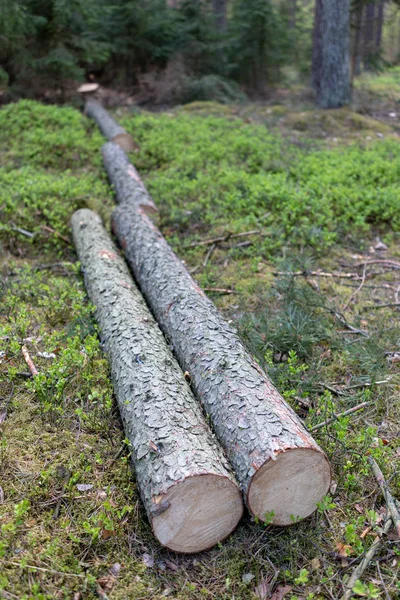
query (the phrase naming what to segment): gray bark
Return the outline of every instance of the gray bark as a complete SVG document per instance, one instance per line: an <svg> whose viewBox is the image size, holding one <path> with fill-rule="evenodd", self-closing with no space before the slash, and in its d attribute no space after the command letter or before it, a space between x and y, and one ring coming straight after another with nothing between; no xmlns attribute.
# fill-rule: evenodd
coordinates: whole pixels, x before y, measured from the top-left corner
<svg viewBox="0 0 400 600"><path fill-rule="evenodd" d="M168 347L160 330L151 315L131 277L125 263L116 250L99 217L90 210L82 209L73 214L71 223L74 241L85 277L85 283L90 298L96 307L96 319L99 325L103 344L109 359L113 384L126 435L132 446L132 457L143 502L156 535L161 543L176 551L193 552L209 547L230 533L240 519L242 508L240 494L222 451L206 424L201 410ZM185 525L185 539L171 541L159 533L169 515L176 518L172 497L179 503L179 496L174 491L180 485L198 481L199 489L214 479L218 482L218 495L223 491L230 524L226 531L219 522L213 522L213 514L208 514L207 533L204 537L196 531L191 537L191 514L179 514ZM193 510L195 525L199 517L196 506L187 506L187 511ZM200 492L196 502L201 507ZM182 525L173 522L170 527ZM220 501L219 495L214 501Z"/></svg>
<svg viewBox="0 0 400 600"><path fill-rule="evenodd" d="M375 52L375 38L374 34L375 18L375 4L370 2L366 7L363 37L363 54L364 70L371 70L372 66L371 61L373 61L374 56Z"/></svg>
<svg viewBox="0 0 400 600"><path fill-rule="evenodd" d="M144 296L161 328L171 341L175 354L183 370L189 371L193 389L211 418L217 437L225 449L246 497L250 511L264 519L268 506L259 515L252 506L252 483L264 465L275 465L280 455L300 456L304 469L311 455L321 462L318 468L293 483L293 473L287 474L284 469L274 475L293 495L306 496L313 487L317 490L315 497L302 514L294 509L291 513L302 517L314 511L315 503L329 490L330 468L327 459L300 421L296 414L285 402L266 375L247 352L236 334L193 280L181 262L174 254L161 234L142 210L123 203L112 214L112 226ZM276 518L275 523L288 524L288 515ZM301 453L292 452L301 449Z"/></svg>
<svg viewBox="0 0 400 600"><path fill-rule="evenodd" d="M151 197L145 187L137 171L133 165L129 160L125 152L116 144L112 142L107 142L102 148L103 161L110 180L114 187L118 203L131 202L136 206L140 206L148 213L153 213L158 211Z"/></svg>
<svg viewBox="0 0 400 600"><path fill-rule="evenodd" d="M318 105L323 108L336 108L348 104L350 100L350 77L349 54L350 22L350 0L317 0L314 28L313 67L313 83L316 93Z"/></svg>
<svg viewBox="0 0 400 600"><path fill-rule="evenodd" d="M109 140L118 144L124 151L128 152L134 149L134 146L132 138L123 127L122 127L110 116L108 112L99 102L94 99L90 99L86 102L85 109L85 114L89 117L95 120L104 136Z"/></svg>

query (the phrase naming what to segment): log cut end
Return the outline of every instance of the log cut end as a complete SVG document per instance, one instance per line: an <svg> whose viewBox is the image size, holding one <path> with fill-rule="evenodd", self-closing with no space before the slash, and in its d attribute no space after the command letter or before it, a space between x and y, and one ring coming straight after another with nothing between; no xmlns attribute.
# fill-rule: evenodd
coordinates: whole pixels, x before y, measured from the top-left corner
<svg viewBox="0 0 400 600"><path fill-rule="evenodd" d="M119 146L127 153L132 151L135 149L135 145L133 141L132 136L128 133L119 133L119 134L113 137L110 141L111 141Z"/></svg>
<svg viewBox="0 0 400 600"><path fill-rule="evenodd" d="M240 492L235 484L227 477L210 474L191 477L175 485L164 495L159 503L160 509L155 508L153 512L152 524L155 535L161 544L176 552L187 553L199 552L210 548L227 537L236 527L242 515L243 505Z"/></svg>
<svg viewBox="0 0 400 600"><path fill-rule="evenodd" d="M263 521L267 520L275 525L289 525L312 514L317 509L317 503L328 493L331 483L331 469L327 458L324 453L310 449L291 449L278 455L276 460L270 460L263 465L254 476L248 489L248 506L251 513Z"/></svg>

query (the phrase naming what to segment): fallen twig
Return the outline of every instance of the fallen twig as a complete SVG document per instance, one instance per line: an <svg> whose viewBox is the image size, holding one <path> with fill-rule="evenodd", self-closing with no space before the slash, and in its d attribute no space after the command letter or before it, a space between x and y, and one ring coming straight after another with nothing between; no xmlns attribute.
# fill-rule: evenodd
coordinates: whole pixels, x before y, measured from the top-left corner
<svg viewBox="0 0 400 600"><path fill-rule="evenodd" d="M369 310L377 310L383 308L389 308L396 307L400 307L400 302L396 302L392 303L381 304L377 305L367 306L362 307L363 312L364 311Z"/></svg>
<svg viewBox="0 0 400 600"><path fill-rule="evenodd" d="M343 325L353 333L357 333L366 337L368 337L368 331L357 328L356 328L347 322L343 315L342 315L336 311L331 309L328 309L330 313L334 315Z"/></svg>
<svg viewBox="0 0 400 600"><path fill-rule="evenodd" d="M341 413L335 414L331 417L309 429L312 432L321 428L335 421L342 417L359 411L368 406L373 404L373 401L367 401L369 402L364 402L353 407Z"/></svg>
<svg viewBox="0 0 400 600"><path fill-rule="evenodd" d="M229 233L224 236L203 240L197 242L193 242L186 247L197 247L195 246L214 244L220 242L228 241L229 239L234 238L241 237L249 235L256 235L262 232L259 230L253 230L251 231L243 232L235 234Z"/></svg>
<svg viewBox="0 0 400 600"><path fill-rule="evenodd" d="M360 284L357 288L352 294L347 302L343 308L343 310L346 310L354 299L356 295L360 292L365 282L367 263L365 261L362 275L362 279Z"/></svg>
<svg viewBox="0 0 400 600"><path fill-rule="evenodd" d="M353 588L356 582L363 574L367 568L370 562L381 544L381 538L377 537L370 547L368 551L366 552L364 557L357 567L354 570L352 574L344 586L345 587L345 591L340 600L349 600L353 595ZM392 524L392 519L388 518L383 528L382 534L387 534Z"/></svg>
<svg viewBox="0 0 400 600"><path fill-rule="evenodd" d="M397 508L396 501L393 497L391 493L388 485L381 471L379 466L372 456L368 456L368 462L371 467L373 473L381 489L383 495L385 499L388 511L390 514L397 534L400 538L400 516L399 512Z"/></svg>
<svg viewBox="0 0 400 600"><path fill-rule="evenodd" d="M25 361L28 367L30 372L32 375L32 377L36 377L39 373L34 364L25 345L23 345L21 350Z"/></svg>
<svg viewBox="0 0 400 600"><path fill-rule="evenodd" d="M2 559L2 563L23 568L36 570L39 571L46 572L58 575L69 577L85 578L86 576L83 574L77 574L59 571L27 564L19 562L11 561Z"/></svg>
<svg viewBox="0 0 400 600"><path fill-rule="evenodd" d="M208 262L216 248L216 244L214 243L215 244L211 245L209 249L203 262L203 266L204 268L207 266Z"/></svg>
<svg viewBox="0 0 400 600"><path fill-rule="evenodd" d="M69 245L72 245L71 241L66 237L54 229L50 227L45 225L41 225L41 228L55 235L61 239Z"/></svg>
<svg viewBox="0 0 400 600"><path fill-rule="evenodd" d="M220 294L240 294L240 292L235 291L235 290L223 288L203 288L203 291L208 292L212 292Z"/></svg>
<svg viewBox="0 0 400 600"><path fill-rule="evenodd" d="M16 226L12 226L12 230L22 234L23 235L27 236L25 237L33 238L35 235L35 233L27 231L27 230L20 228Z"/></svg>
<svg viewBox="0 0 400 600"><path fill-rule="evenodd" d="M388 259L375 259L365 262L353 264L352 267L357 268L362 266L365 264L369 265L370 264L379 264L383 266L385 266L392 267L396 269L400 269L400 264L399 262Z"/></svg>
<svg viewBox="0 0 400 600"><path fill-rule="evenodd" d="M335 278L356 279L360 279L359 273L343 273L335 272L329 273L331 272L315 271L301 271L289 272L277 271L272 273L275 276L295 276L293 277L304 276L304 277L311 276L329 278Z"/></svg>

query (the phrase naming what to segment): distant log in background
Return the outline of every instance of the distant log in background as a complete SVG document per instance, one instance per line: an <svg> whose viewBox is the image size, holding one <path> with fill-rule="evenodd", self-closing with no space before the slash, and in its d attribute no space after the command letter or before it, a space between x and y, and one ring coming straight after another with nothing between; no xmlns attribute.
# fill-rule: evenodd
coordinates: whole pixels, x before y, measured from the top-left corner
<svg viewBox="0 0 400 600"><path fill-rule="evenodd" d="M156 213L157 209L152 199L144 185L137 171L121 147L111 141L102 146L103 161L107 171L110 181L114 187L118 203L127 202L132 202L134 205L142 207L146 213Z"/></svg>
<svg viewBox="0 0 400 600"><path fill-rule="evenodd" d="M196 552L209 548L227 536L236 526L242 514L242 498L221 449L206 424L201 409L134 283L124 262L115 249L98 216L90 210L82 209L74 214L71 221L74 240L84 273L86 286L91 300L96 305L96 315L105 349L109 358L113 383L126 435L132 445L132 453L139 489L154 532L160 543L175 551L184 552Z"/></svg>
<svg viewBox="0 0 400 600"><path fill-rule="evenodd" d="M123 203L115 209L112 218L112 225L138 284L161 328L170 340L182 369L189 372L193 388L211 419L216 433L226 452L246 495L249 510L261 519L273 515L272 522L279 525L291 524L294 518L304 518L314 511L317 503L329 490L331 478L330 465L325 455L275 388L270 380L247 352L236 334L193 280L144 211Z"/></svg>
<svg viewBox="0 0 400 600"><path fill-rule="evenodd" d="M135 148L131 135L112 118L107 111L97 100L90 98L85 105L85 114L94 120L95 120L104 136L109 140L119 145L125 152L130 152Z"/></svg>

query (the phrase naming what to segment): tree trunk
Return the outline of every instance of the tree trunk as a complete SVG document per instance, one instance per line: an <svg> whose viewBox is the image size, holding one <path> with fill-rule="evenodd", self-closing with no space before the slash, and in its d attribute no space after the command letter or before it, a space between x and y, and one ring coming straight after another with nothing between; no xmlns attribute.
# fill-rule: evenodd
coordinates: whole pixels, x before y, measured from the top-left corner
<svg viewBox="0 0 400 600"><path fill-rule="evenodd" d="M313 66L313 83L316 94L317 104L323 108L336 108L350 103L350 77L349 58L350 0L316 0L314 31Z"/></svg>
<svg viewBox="0 0 400 600"><path fill-rule="evenodd" d="M226 8L226 0L213 0L213 8L217 30L222 33L226 30L227 21Z"/></svg>
<svg viewBox="0 0 400 600"><path fill-rule="evenodd" d="M381 0L377 8L377 18L375 34L375 49L378 54L381 49L382 36L384 16L384 0Z"/></svg>
<svg viewBox="0 0 400 600"><path fill-rule="evenodd" d="M313 37L312 60L312 85L317 96L318 97L320 89L321 79L322 55L322 45L323 41L322 38L323 34L322 27L322 4L323 0L315 0L314 19Z"/></svg>
<svg viewBox="0 0 400 600"><path fill-rule="evenodd" d="M363 10L364 6L361 1L356 10L354 17L354 24L355 32L354 36L352 57L351 64L351 84L353 84L354 78L355 76L360 74L360 49L363 18Z"/></svg>
<svg viewBox="0 0 400 600"><path fill-rule="evenodd" d="M375 12L375 3L370 3L366 5L366 8L364 25L363 46L363 55L364 69L368 70L372 70L372 62L375 50L375 38L374 34Z"/></svg>
<svg viewBox="0 0 400 600"><path fill-rule="evenodd" d="M235 528L242 514L242 501L240 493L221 450L206 424L201 410L158 328L134 283L124 262L117 252L99 217L90 210L83 209L74 213L71 221L74 240L82 267L89 296L96 307L96 318L100 327L102 341L109 358L115 393L124 425L125 433L132 446L132 456L141 495L155 535L161 544L175 551L191 553L209 548L223 539Z"/></svg>
<svg viewBox="0 0 400 600"><path fill-rule="evenodd" d="M129 152L134 149L134 144L131 135L123 128L112 118L104 107L100 103L93 99L91 99L86 102L85 109L85 114L95 120L104 136L109 140L119 145L124 151Z"/></svg>
<svg viewBox="0 0 400 600"><path fill-rule="evenodd" d="M267 514L275 525L290 525L294 518L305 518L314 511L317 503L328 491L330 484L330 467L327 458L306 430L292 409L286 404L269 379L246 351L236 334L221 316L213 304L195 283L181 262L174 254L161 234L143 211L125 203L116 208L112 216L112 226L135 276L137 282L160 326L169 339L182 369L189 372L193 389L211 418L217 437L225 449L245 494L249 510L263 521Z"/></svg>
<svg viewBox="0 0 400 600"><path fill-rule="evenodd" d="M107 171L110 180L114 187L118 203L131 202L135 205L143 208L148 214L157 212L157 208L145 187L137 171L128 158L125 152L116 144L112 142L107 142L102 148L103 161Z"/></svg>

